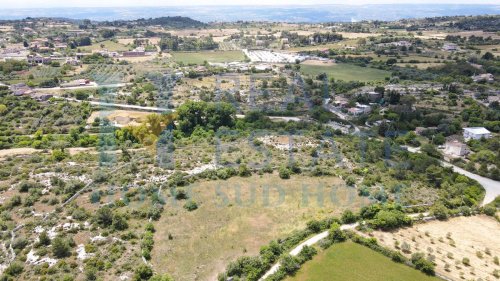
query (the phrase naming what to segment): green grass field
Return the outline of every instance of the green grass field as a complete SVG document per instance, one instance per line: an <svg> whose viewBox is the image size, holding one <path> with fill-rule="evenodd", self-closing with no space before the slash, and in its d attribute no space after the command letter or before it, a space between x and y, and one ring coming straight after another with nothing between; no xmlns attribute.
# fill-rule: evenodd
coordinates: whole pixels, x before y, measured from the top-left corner
<svg viewBox="0 0 500 281"><path fill-rule="evenodd" d="M109 51L115 51L117 52L128 51L130 48L122 44L107 40L108 41L104 41L96 43L95 43L89 46L79 47L82 51L86 51L89 52L93 50L97 50L106 49ZM102 49L101 45L105 46Z"/></svg>
<svg viewBox="0 0 500 281"><path fill-rule="evenodd" d="M390 77L390 72L383 70L376 69L368 67L362 67L354 65L348 64L322 65L307 65L303 64L301 67L301 73L316 76L322 73L326 73L328 77L332 77L337 80L352 81L360 81L364 82L384 80L386 77Z"/></svg>
<svg viewBox="0 0 500 281"><path fill-rule="evenodd" d="M203 64L204 61L216 63L237 61L241 61L245 60L244 54L240 51L203 51L201 52L175 52L171 53L173 60L177 62L181 62L185 64Z"/></svg>
<svg viewBox="0 0 500 281"><path fill-rule="evenodd" d="M327 281L331 280L354 281L438 281L438 278L428 276L403 264L396 263L381 254L361 245L349 241L344 243L334 245L314 257L312 261L305 263L295 276L285 280L290 281Z"/></svg>

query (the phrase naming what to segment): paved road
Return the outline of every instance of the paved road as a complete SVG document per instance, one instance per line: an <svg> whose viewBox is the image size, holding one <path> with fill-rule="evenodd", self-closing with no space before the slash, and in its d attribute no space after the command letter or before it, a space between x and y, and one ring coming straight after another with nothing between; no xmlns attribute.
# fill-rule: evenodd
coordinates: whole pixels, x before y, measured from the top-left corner
<svg viewBox="0 0 500 281"><path fill-rule="evenodd" d="M328 236L329 230L322 232L310 238L304 242L300 244L290 251L289 254L293 256L297 256L300 253L304 246L311 246L315 244ZM264 280L268 277L276 272L277 272L280 267L281 266L279 262L278 262L271 267L259 280L259 281L263 281ZM355 223L353 224L349 224L341 225L340 229L343 230L349 230L353 229L359 225L359 223Z"/></svg>
<svg viewBox="0 0 500 281"><path fill-rule="evenodd" d="M500 196L500 181L498 181L491 179L472 173L450 163L445 161L440 160L441 164L446 167L452 167L454 172L464 175L479 182L482 185L486 192L485 197L482 203L482 206L492 202L497 196ZM409 151L415 153L420 153L420 149L411 147L404 147Z"/></svg>
<svg viewBox="0 0 500 281"><path fill-rule="evenodd" d="M317 243L321 240L327 237L329 233L329 229L325 231L320 233L310 238L304 242L300 244L290 251L289 254L293 256L297 256L300 253L304 246L311 246ZM259 280L260 281L264 280L271 275L277 272L280 267L280 263L278 262L271 267ZM424 220L433 219L433 217L429 216L429 212L422 213L408 214L409 218L416 219L422 215ZM360 224L357 222L353 224L345 224L340 226L340 230L351 230L356 228Z"/></svg>
<svg viewBox="0 0 500 281"><path fill-rule="evenodd" d="M163 108L155 107L151 107L135 105L124 104L110 103L95 101L86 101L88 102L92 105L94 105L106 107L114 107L118 108L131 109L143 111L162 112L173 112L176 110ZM66 100L74 102L81 102L83 101L72 98L65 98Z"/></svg>
<svg viewBox="0 0 500 281"><path fill-rule="evenodd" d="M441 161L442 165L446 167L452 167L454 172L464 175L477 181L482 185L486 192L482 205L483 206L494 201L495 197L500 196L500 181L496 181L470 172L463 169L447 162Z"/></svg>
<svg viewBox="0 0 500 281"><path fill-rule="evenodd" d="M34 88L34 90L38 92L42 92L58 90L70 90L85 89L106 88L117 88L126 86L132 83L123 83L99 85L98 84L94 82L94 83L87 85L78 86L70 87L62 87L42 88Z"/></svg>
<svg viewBox="0 0 500 281"><path fill-rule="evenodd" d="M360 128L353 123L349 120L349 116L340 111L340 110L329 104L328 105L329 99L328 99L324 101L323 108L338 116L338 117L347 122L352 126L354 127L354 134L356 134L360 133Z"/></svg>

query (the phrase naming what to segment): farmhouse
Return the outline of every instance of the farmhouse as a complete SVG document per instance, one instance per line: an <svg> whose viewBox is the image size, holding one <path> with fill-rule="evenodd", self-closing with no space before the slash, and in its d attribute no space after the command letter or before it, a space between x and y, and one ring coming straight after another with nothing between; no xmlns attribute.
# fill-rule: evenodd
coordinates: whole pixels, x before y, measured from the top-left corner
<svg viewBox="0 0 500 281"><path fill-rule="evenodd" d="M48 64L51 62L51 58L49 57L44 57L36 55L29 55L27 58L27 62L30 64Z"/></svg>
<svg viewBox="0 0 500 281"><path fill-rule="evenodd" d="M471 127L469 128L464 128L463 135L464 139L467 140L473 139L476 140L483 138L490 138L491 136L491 132L485 128L483 127Z"/></svg>
<svg viewBox="0 0 500 281"><path fill-rule="evenodd" d="M84 86L88 86L90 85L90 81L86 79L78 79L65 83L61 84L61 88L68 87Z"/></svg>

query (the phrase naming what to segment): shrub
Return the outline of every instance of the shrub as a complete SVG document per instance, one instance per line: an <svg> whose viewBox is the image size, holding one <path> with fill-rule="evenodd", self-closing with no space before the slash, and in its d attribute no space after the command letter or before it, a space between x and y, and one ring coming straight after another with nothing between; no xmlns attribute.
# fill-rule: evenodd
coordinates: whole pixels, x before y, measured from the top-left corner
<svg viewBox="0 0 500 281"><path fill-rule="evenodd" d="M39 184L32 181L22 181L19 185L19 192L28 192L32 189L39 188L40 186Z"/></svg>
<svg viewBox="0 0 500 281"><path fill-rule="evenodd" d="M52 251L54 255L58 258L62 258L67 257L71 255L71 248L70 243L68 240L61 237L56 237L52 242Z"/></svg>
<svg viewBox="0 0 500 281"><path fill-rule="evenodd" d="M27 239L23 237L21 237L14 239L14 241L12 243L12 248L20 250L24 249L28 244L29 243Z"/></svg>
<svg viewBox="0 0 500 281"><path fill-rule="evenodd" d="M317 254L317 252L315 248L310 246L305 245L300 252L297 257L299 262L302 264L309 260L310 260L314 257L313 256Z"/></svg>
<svg viewBox="0 0 500 281"><path fill-rule="evenodd" d="M400 252L394 252L392 255L391 259L395 262L402 263L403 263L407 260L406 259Z"/></svg>
<svg viewBox="0 0 500 281"><path fill-rule="evenodd" d="M438 220L445 220L447 219L449 215L449 211L448 210L444 205L440 204L437 204L433 206L430 211L431 215L435 216Z"/></svg>
<svg viewBox="0 0 500 281"><path fill-rule="evenodd" d="M145 230L150 232L154 233L155 231L154 225L151 223L147 223L145 227Z"/></svg>
<svg viewBox="0 0 500 281"><path fill-rule="evenodd" d="M181 200L189 198L188 197L188 195L185 189L181 188L176 188L175 191L175 197L177 200Z"/></svg>
<svg viewBox="0 0 500 281"><path fill-rule="evenodd" d="M356 182L354 178L352 177L347 177L345 181L348 186L354 186Z"/></svg>
<svg viewBox="0 0 500 281"><path fill-rule="evenodd" d="M51 241L46 231L43 231L39 236L39 242L37 242L41 245L46 246L50 244L51 242Z"/></svg>
<svg viewBox="0 0 500 281"><path fill-rule="evenodd" d="M247 166L243 164L241 164L238 169L238 175L242 177L247 177L251 176L251 172Z"/></svg>
<svg viewBox="0 0 500 281"><path fill-rule="evenodd" d="M492 206L485 206L483 209L483 213L489 216L495 216L496 210L496 208Z"/></svg>
<svg viewBox="0 0 500 281"><path fill-rule="evenodd" d="M339 224L335 222L330 226L329 234L328 236L331 241L336 242L341 242L346 240L346 236L344 232L341 229Z"/></svg>
<svg viewBox="0 0 500 281"><path fill-rule="evenodd" d="M374 219L370 220L369 223L371 225L375 228L384 229L384 230L393 229L402 226L407 226L412 224L412 220L402 212L398 210L381 210L375 215Z"/></svg>
<svg viewBox="0 0 500 281"><path fill-rule="evenodd" d="M112 219L112 227L116 230L124 230L128 228L128 225L127 220L124 215L120 214L117 213L116 215L115 213Z"/></svg>
<svg viewBox="0 0 500 281"><path fill-rule="evenodd" d="M186 202L183 207L187 210L189 211L193 211L197 209L198 207L197 203L195 201L191 200L190 200Z"/></svg>
<svg viewBox="0 0 500 281"><path fill-rule="evenodd" d="M321 231L321 224L320 222L316 220L312 220L312 221L307 222L307 229L314 233L317 233Z"/></svg>
<svg viewBox="0 0 500 281"><path fill-rule="evenodd" d="M433 263L425 259L423 253L416 253L411 256L411 261L415 266L415 268L423 272L428 275L433 275L435 274L434 265Z"/></svg>
<svg viewBox="0 0 500 281"><path fill-rule="evenodd" d="M357 219L357 217L351 210L347 210L343 212L341 219L342 223L347 224L355 223Z"/></svg>
<svg viewBox="0 0 500 281"><path fill-rule="evenodd" d="M279 177L282 179L289 179L291 174L291 172L286 166L282 166L278 169Z"/></svg>
<svg viewBox="0 0 500 281"><path fill-rule="evenodd" d="M8 276L17 276L23 272L24 268L22 264L18 262L13 262L5 269L4 274ZM6 280L8 280L7 278Z"/></svg>
<svg viewBox="0 0 500 281"><path fill-rule="evenodd" d="M144 264L142 264L135 270L133 280L136 281L149 280L153 275L153 270L148 266Z"/></svg>
<svg viewBox="0 0 500 281"><path fill-rule="evenodd" d="M280 262L282 270L287 274L290 275L294 273L300 268L300 264L297 258L292 256L288 254L286 254L281 258Z"/></svg>

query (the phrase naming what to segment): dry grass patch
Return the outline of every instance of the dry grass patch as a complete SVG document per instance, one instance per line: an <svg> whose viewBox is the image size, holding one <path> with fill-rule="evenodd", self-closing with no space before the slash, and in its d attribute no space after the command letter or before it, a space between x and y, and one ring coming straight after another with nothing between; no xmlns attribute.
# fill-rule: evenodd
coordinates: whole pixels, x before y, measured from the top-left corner
<svg viewBox="0 0 500 281"><path fill-rule="evenodd" d="M459 217L444 221L434 221L393 232L383 232L377 231L372 234L383 244L391 248L409 248L405 255L409 257L412 253L421 252L434 256L436 265L436 272L454 280L496 280L492 274L494 270L499 270L500 266L494 263L494 257L500 255L500 223L490 217L484 216L476 216L472 217ZM469 265L464 264L464 258L469 260Z"/></svg>
<svg viewBox="0 0 500 281"><path fill-rule="evenodd" d="M176 207L169 202L160 220L156 224L155 244L152 255L152 262L156 270L171 273L176 280L215 280L217 274L222 271L229 262L243 255L256 255L260 247L271 240L288 234L293 230L303 228L309 219L337 215L347 208L356 209L368 203L367 199L357 197L355 189L345 188L332 189L333 184L343 184L339 178L333 177L312 178L301 176L294 176L289 180L282 180L276 175L264 175L245 178L234 177L226 181L211 181L195 184L192 188L193 199L198 203L198 209L191 212L182 209L184 201L178 202ZM317 186L324 186L325 194L323 205L318 204L315 194ZM304 204L303 185L309 186L308 204ZM269 203L268 206L263 198L267 188L269 192ZM285 197L281 197L275 186L281 187ZM332 202L328 197L331 192L337 199ZM236 198L239 191L241 204ZM252 192L255 199L252 203ZM218 191L224 194L218 196Z"/></svg>

